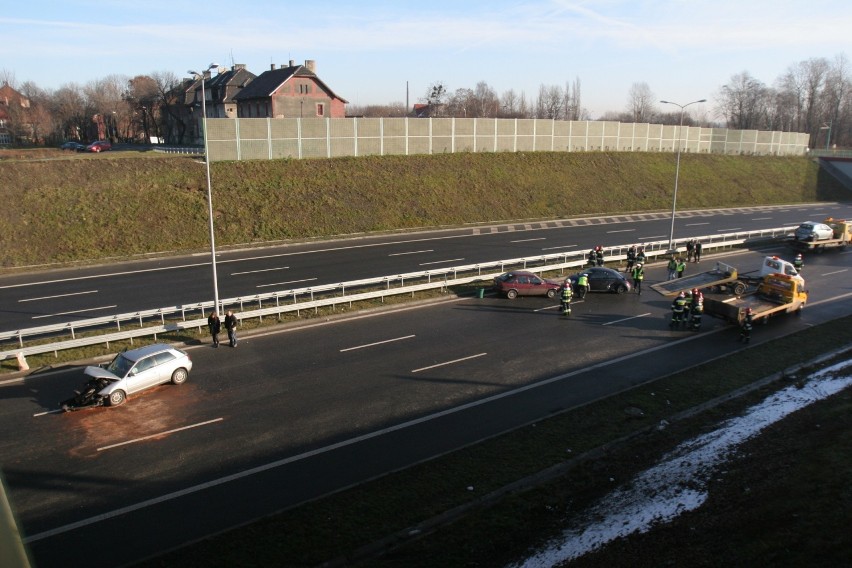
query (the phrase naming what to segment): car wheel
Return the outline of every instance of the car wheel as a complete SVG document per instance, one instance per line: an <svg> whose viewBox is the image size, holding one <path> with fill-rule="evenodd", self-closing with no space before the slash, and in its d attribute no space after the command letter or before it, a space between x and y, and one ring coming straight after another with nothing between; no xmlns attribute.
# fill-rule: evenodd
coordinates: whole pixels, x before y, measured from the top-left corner
<svg viewBox="0 0 852 568"><path fill-rule="evenodd" d="M518 294L517 290L512 289L507 291L506 295L508 299L513 299L517 298Z"/></svg>
<svg viewBox="0 0 852 568"><path fill-rule="evenodd" d="M621 294L626 293L627 289L626 285L622 284L618 284L615 289L616 294Z"/></svg>
<svg viewBox="0 0 852 568"><path fill-rule="evenodd" d="M547 292L546 296L551 299L555 297L557 291L554 289L548 289Z"/></svg>
<svg viewBox="0 0 852 568"><path fill-rule="evenodd" d="M187 370L183 368L179 368L174 371L171 378L171 382L176 385L182 384L187 380L188 376Z"/></svg>
<svg viewBox="0 0 852 568"><path fill-rule="evenodd" d="M117 406L121 404L126 400L126 396L123 390L117 390L112 392L109 396L109 406Z"/></svg>

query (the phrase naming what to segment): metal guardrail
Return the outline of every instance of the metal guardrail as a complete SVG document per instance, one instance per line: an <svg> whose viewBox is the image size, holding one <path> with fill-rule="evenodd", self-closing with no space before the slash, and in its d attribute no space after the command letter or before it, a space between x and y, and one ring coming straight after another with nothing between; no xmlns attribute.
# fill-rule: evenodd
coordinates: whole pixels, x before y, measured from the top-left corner
<svg viewBox="0 0 852 568"><path fill-rule="evenodd" d="M537 272L547 272L585 265L587 251L573 251L517 258L351 281L219 300L223 307L240 307L236 314L239 320L265 317L287 313L352 303L365 300L382 299L389 295L410 294L420 291L466 284L490 279L512 268L526 269ZM19 347L0 352L0 360L29 355L57 352L62 350L137 338L190 329L201 330L207 325L205 310L212 309L214 301L121 314L0 333L0 342L16 339ZM795 226L698 237L705 251L739 245L756 240L786 238ZM668 250L668 240L641 243L649 259L666 254ZM70 333L72 339L24 347L24 339ZM609 262L625 260L629 244L604 248L604 258ZM88 328L103 328L116 325L117 331L77 338L81 330ZM382 289L347 294L347 290L355 290L382 285ZM689 239L675 240L675 248L681 249ZM257 308L245 310L247 304ZM160 325L150 325L158 319Z"/></svg>

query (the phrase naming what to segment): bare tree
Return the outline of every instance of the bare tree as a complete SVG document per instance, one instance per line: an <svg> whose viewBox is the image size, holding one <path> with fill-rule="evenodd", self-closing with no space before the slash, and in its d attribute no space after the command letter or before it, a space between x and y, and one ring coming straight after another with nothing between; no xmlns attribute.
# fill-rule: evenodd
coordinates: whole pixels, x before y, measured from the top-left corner
<svg viewBox="0 0 852 568"><path fill-rule="evenodd" d="M564 101L564 93L561 87L557 85L549 86L541 85L539 89L539 94L537 104L536 118L559 120L563 119Z"/></svg>
<svg viewBox="0 0 852 568"><path fill-rule="evenodd" d="M155 81L159 95L159 102L160 116L151 118L158 126L159 130L169 142L182 144L186 133L187 125L184 112L186 103L186 91L193 82L192 80L178 78L172 71L154 72L150 76Z"/></svg>
<svg viewBox="0 0 852 568"><path fill-rule="evenodd" d="M582 107L581 102L581 95L580 80L578 76L572 84L566 84L565 95L565 111L564 116L566 120L584 120L587 113Z"/></svg>
<svg viewBox="0 0 852 568"><path fill-rule="evenodd" d="M486 118L498 116L500 106L498 98L495 91L484 81L479 81L476 86L470 102L472 106L472 116Z"/></svg>
<svg viewBox="0 0 852 568"><path fill-rule="evenodd" d="M757 129L766 115L767 89L763 83L751 76L748 72L744 71L731 77L731 81L720 89L717 97L718 103L717 112L725 118L728 128L741 129Z"/></svg>
<svg viewBox="0 0 852 568"><path fill-rule="evenodd" d="M425 97L421 101L430 106L429 116L440 117L445 115L445 109L449 96L449 92L445 84L441 81L436 81L428 87Z"/></svg>
<svg viewBox="0 0 852 568"><path fill-rule="evenodd" d="M466 118L475 116L476 108L476 103L474 91L470 89L460 88L455 91L448 99L446 105L446 115L454 117Z"/></svg>
<svg viewBox="0 0 852 568"><path fill-rule="evenodd" d="M654 94L647 83L639 82L632 85L628 93L628 100L627 111L630 117L630 122L641 123L650 122L658 112L655 103L656 98Z"/></svg>

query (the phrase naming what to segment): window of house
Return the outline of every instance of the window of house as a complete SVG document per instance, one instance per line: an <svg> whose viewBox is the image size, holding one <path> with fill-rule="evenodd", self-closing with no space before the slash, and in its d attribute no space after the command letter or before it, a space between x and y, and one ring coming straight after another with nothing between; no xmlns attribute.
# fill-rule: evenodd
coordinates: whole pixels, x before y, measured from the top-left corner
<svg viewBox="0 0 852 568"><path fill-rule="evenodd" d="M316 114L319 118L324 116L324 104L320 103L316 105Z"/></svg>

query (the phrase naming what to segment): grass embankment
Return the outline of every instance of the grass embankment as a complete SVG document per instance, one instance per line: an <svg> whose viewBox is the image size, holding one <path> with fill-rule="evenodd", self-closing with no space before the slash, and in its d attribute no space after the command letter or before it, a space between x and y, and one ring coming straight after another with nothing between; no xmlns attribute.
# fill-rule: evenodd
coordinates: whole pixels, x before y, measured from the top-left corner
<svg viewBox="0 0 852 568"><path fill-rule="evenodd" d="M685 440L707 431L780 387L775 383L681 420L672 420L678 414L752 384L755 380L820 355L829 348L852 343L852 318L847 317L767 343L734 352L728 357L643 385L630 391L542 421L516 431L198 543L143 564L149 566L314 566L336 558L348 565L400 567L467 566L501 566L518 559L530 548L561 532L570 517L647 467ZM851 500L849 481L852 470L852 447L847 443L852 424L852 393L847 391L772 426L766 434L747 444L717 477L705 506L647 534L631 536L577 561L582 566L732 566L736 565L811 566L842 566L852 554L846 519ZM491 504L479 500L505 486L559 465L566 467L559 476L528 491L509 494ZM452 524L439 524L436 532L415 539L406 536L407 530L454 509L469 506ZM400 546L392 550L369 546L383 540ZM796 384L804 373L780 380L780 386ZM654 427L664 420L672 423L662 431ZM730 339L737 333L715 336L714 341ZM641 409L641 417L625 409ZM588 460L582 454L595 451Z"/></svg>
<svg viewBox="0 0 852 568"><path fill-rule="evenodd" d="M464 153L448 155L341 158L329 160L222 162L211 163L216 240L219 246L513 219L546 218L633 211L664 210L670 207L676 159L671 154L639 153L568 153L482 154ZM56 159L0 160L1 197L0 220L6 229L0 235L0 268L116 258L167 251L203 250L208 244L205 166L196 159L184 156L145 156L130 152L115 152L98 155L65 155L55 150ZM725 207L847 199L850 194L830 178L821 176L817 164L805 158L748 157L683 154L677 203L679 208Z"/></svg>

